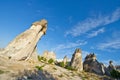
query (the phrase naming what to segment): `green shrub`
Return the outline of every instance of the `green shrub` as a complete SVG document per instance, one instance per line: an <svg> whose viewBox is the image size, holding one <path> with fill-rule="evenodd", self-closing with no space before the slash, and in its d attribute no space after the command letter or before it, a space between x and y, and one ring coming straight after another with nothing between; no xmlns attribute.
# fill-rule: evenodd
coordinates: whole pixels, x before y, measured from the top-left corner
<svg viewBox="0 0 120 80"><path fill-rule="evenodd" d="M1 70L0 69L0 74L3 74L5 72Z"/></svg>
<svg viewBox="0 0 120 80"><path fill-rule="evenodd" d="M44 65L42 66L37 66L35 67L39 70L43 70Z"/></svg>
<svg viewBox="0 0 120 80"><path fill-rule="evenodd" d="M57 68L53 67L54 70L57 70Z"/></svg>
<svg viewBox="0 0 120 80"><path fill-rule="evenodd" d="M113 78L120 79L120 72L116 70L112 70L110 73Z"/></svg>
<svg viewBox="0 0 120 80"><path fill-rule="evenodd" d="M47 59L46 58L39 56L38 55L38 60L41 61L45 61L46 63Z"/></svg>
<svg viewBox="0 0 120 80"><path fill-rule="evenodd" d="M71 66L66 66L65 68L69 70L76 70Z"/></svg>
<svg viewBox="0 0 120 80"><path fill-rule="evenodd" d="M41 61L41 58L38 54L38 61Z"/></svg>
<svg viewBox="0 0 120 80"><path fill-rule="evenodd" d="M51 58L51 59L48 60L48 63L51 64L55 61Z"/></svg>
<svg viewBox="0 0 120 80"><path fill-rule="evenodd" d="M59 66L64 67L65 67L64 62L60 62L59 65Z"/></svg>

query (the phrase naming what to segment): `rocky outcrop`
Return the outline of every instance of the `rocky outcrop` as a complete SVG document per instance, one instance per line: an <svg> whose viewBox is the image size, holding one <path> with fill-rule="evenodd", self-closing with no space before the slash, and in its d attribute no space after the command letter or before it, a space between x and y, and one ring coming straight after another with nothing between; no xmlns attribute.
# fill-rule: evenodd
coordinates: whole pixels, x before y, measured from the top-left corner
<svg viewBox="0 0 120 80"><path fill-rule="evenodd" d="M8 59L20 60L24 60L35 59L33 60L37 59L36 47L39 40L46 32L47 28L47 21L43 19L43 20L35 22L36 23L33 23L29 29L19 35L11 42L9 44L4 50L4 51L1 52L1 55L10 58Z"/></svg>
<svg viewBox="0 0 120 80"><path fill-rule="evenodd" d="M105 74L105 66L101 63L97 61L96 56L94 53L92 54L90 54L85 57L85 61L83 63L83 67L84 71L90 72L94 72L94 73L102 75Z"/></svg>
<svg viewBox="0 0 120 80"><path fill-rule="evenodd" d="M67 65L68 59L66 55L63 59L64 67Z"/></svg>
<svg viewBox="0 0 120 80"><path fill-rule="evenodd" d="M83 70L82 57L82 51L80 49L76 49L73 55L72 56L71 63L70 61L70 66L78 71L82 71Z"/></svg>
<svg viewBox="0 0 120 80"><path fill-rule="evenodd" d="M113 61L109 61L109 65L106 69L105 67L105 74L109 76L111 76L110 72L114 70L116 70L116 68L113 64Z"/></svg>
<svg viewBox="0 0 120 80"><path fill-rule="evenodd" d="M43 57L47 59L47 60L52 59L55 61L56 59L56 54L55 53L51 51L52 52L44 51L43 56Z"/></svg>
<svg viewBox="0 0 120 80"><path fill-rule="evenodd" d="M116 70L115 66L113 65L113 61L109 61L108 71L109 69L109 71Z"/></svg>

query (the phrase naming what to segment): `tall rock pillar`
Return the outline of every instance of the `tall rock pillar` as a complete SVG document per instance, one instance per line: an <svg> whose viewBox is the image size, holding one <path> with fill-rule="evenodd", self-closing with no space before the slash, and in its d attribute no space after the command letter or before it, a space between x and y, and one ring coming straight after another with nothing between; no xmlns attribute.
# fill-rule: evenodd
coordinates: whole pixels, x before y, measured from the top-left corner
<svg viewBox="0 0 120 80"><path fill-rule="evenodd" d="M82 71L83 70L82 57L82 51L80 49L76 49L72 57L70 64L70 66L78 71Z"/></svg>
<svg viewBox="0 0 120 80"><path fill-rule="evenodd" d="M12 59L19 60L27 60L31 58L32 58L33 55L37 57L37 54L35 54L36 52L36 47L39 40L46 32L47 28L47 21L43 19L44 20L38 21L32 24L30 28L16 37L5 49L3 53L3 55L4 55Z"/></svg>

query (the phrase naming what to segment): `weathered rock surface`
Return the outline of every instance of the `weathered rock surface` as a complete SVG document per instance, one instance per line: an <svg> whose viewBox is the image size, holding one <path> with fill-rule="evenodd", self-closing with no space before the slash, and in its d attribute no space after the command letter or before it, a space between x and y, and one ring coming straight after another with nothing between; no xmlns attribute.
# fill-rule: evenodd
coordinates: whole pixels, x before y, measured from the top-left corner
<svg viewBox="0 0 120 80"><path fill-rule="evenodd" d="M76 49L73 55L71 60L70 65L72 67L78 71L82 71L83 70L82 57L82 51L80 49Z"/></svg>
<svg viewBox="0 0 120 80"><path fill-rule="evenodd" d="M36 47L39 40L46 32L47 28L47 21L43 19L43 20L36 22L31 25L30 29L27 30L19 35L10 43L9 44L1 53L2 56L7 57L11 59L18 60L25 60L34 59L34 61L37 57L36 52Z"/></svg>
<svg viewBox="0 0 120 80"><path fill-rule="evenodd" d="M109 61L109 65L106 69L105 67L105 74L109 76L111 76L110 72L113 70L116 70L116 68L113 64L113 61Z"/></svg>
<svg viewBox="0 0 120 80"><path fill-rule="evenodd" d="M113 65L113 61L109 61L109 66L108 67L109 71L116 70L115 66Z"/></svg>
<svg viewBox="0 0 120 80"><path fill-rule="evenodd" d="M64 67L67 65L68 59L66 55L63 59Z"/></svg>
<svg viewBox="0 0 120 80"><path fill-rule="evenodd" d="M52 59L55 61L56 59L56 55L53 51L49 52L50 51L44 51L43 56L43 57L47 59L47 60Z"/></svg>
<svg viewBox="0 0 120 80"><path fill-rule="evenodd" d="M96 56L94 53L92 54L90 54L85 57L85 61L83 63L83 67L84 71L90 72L94 72L94 73L102 75L105 74L105 66L101 63L97 61Z"/></svg>

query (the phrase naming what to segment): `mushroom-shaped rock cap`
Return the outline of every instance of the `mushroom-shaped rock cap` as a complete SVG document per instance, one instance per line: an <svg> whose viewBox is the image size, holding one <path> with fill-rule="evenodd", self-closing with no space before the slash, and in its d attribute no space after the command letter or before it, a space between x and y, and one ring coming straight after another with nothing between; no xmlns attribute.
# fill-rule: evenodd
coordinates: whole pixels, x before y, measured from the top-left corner
<svg viewBox="0 0 120 80"><path fill-rule="evenodd" d="M43 19L42 20L34 22L32 25L36 25L34 26L41 25L42 27L46 27L47 25L47 20Z"/></svg>

